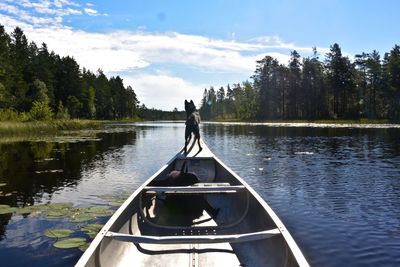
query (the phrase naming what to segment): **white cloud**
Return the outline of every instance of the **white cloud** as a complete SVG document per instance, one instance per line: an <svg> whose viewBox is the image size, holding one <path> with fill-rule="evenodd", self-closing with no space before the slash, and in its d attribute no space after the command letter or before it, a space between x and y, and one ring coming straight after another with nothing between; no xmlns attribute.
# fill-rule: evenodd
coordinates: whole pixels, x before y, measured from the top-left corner
<svg viewBox="0 0 400 267"><path fill-rule="evenodd" d="M91 8L84 8L84 10L86 13L87 14L90 16L95 16L99 15L97 11Z"/></svg>
<svg viewBox="0 0 400 267"><path fill-rule="evenodd" d="M10 14L15 19L23 21L33 26L55 26L53 25L61 26L63 19L63 17L71 15L83 15L85 13L91 16L96 15L100 15L97 11L92 8L88 10L82 9L80 5L70 0L41 0L37 1L19 0L5 0L8 4L4 3L0 3L0 13L4 12Z"/></svg>
<svg viewBox="0 0 400 267"><path fill-rule="evenodd" d="M207 85L198 84L196 85L179 77L175 77L162 74L157 75L145 74L129 76L124 79L125 85L131 85L137 95L139 100L149 108L155 108L172 111L175 107L179 110L183 110L183 103L184 99L192 99L199 106L204 89Z"/></svg>
<svg viewBox="0 0 400 267"><path fill-rule="evenodd" d="M284 42L279 36L261 36L259 37L253 38L248 41L253 42L255 42L267 48L280 49L292 51L295 50L299 52L304 52L310 54L313 52L313 46L306 47L302 46L299 46L293 43L288 42ZM324 53L324 54L329 52L329 48L323 48L319 47L318 50L319 53Z"/></svg>
<svg viewBox="0 0 400 267"><path fill-rule="evenodd" d="M107 33L94 33L71 29L61 25L63 16L71 14L82 14L79 11L66 6L74 2L66 0L50 1L44 0L30 4L35 8L41 8L43 12L50 12L49 7L63 7L54 13L58 16L48 17L32 17L25 11L7 4L0 4L0 8L5 8L16 17L5 17L9 20L13 19L18 22L22 21L29 25L33 21L33 27L23 28L28 37L39 43L44 42L48 44L49 48L62 55L73 55L81 65L92 70L100 68L107 72L121 71L147 67L156 64L172 63L203 71L207 71L231 73L253 73L257 61L266 55L270 55L287 64L289 51L294 49L307 52L311 52L311 48L297 47L292 43L286 43L276 36L265 36L252 39L247 42L243 42L214 39L202 36L176 33L177 32L161 33L151 33L145 32L141 29L137 31L118 31ZM86 13L92 15L98 15L97 11L91 8L83 8ZM21 0L20 5L27 5L26 0Z"/></svg>

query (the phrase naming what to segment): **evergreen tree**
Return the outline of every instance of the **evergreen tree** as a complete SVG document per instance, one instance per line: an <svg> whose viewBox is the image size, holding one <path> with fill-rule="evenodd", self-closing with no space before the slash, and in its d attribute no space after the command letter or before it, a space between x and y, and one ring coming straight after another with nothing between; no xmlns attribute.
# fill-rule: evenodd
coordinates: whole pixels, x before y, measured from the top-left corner
<svg viewBox="0 0 400 267"><path fill-rule="evenodd" d="M354 75L353 66L348 58L342 56L341 49L336 43L331 47L330 51L327 55L326 66L331 96L331 105L330 112L333 118L337 118L352 117L356 116L355 111L357 103L357 99L355 93Z"/></svg>
<svg viewBox="0 0 400 267"><path fill-rule="evenodd" d="M0 24L0 108L7 108L11 107L11 94L10 90L12 83L12 79L10 79L10 75L13 71L12 64L10 56L10 48L11 40L9 36L5 31L4 27Z"/></svg>
<svg viewBox="0 0 400 267"><path fill-rule="evenodd" d="M11 107L19 111L23 111L28 109L30 105L26 95L29 89L29 85L25 79L25 74L27 73L29 58L28 42L26 37L21 29L18 27L11 33L10 55L12 67L11 73L7 74L11 77L12 82L10 85L9 91L11 95Z"/></svg>
<svg viewBox="0 0 400 267"><path fill-rule="evenodd" d="M113 107L111 89L107 78L101 70L98 70L98 74L96 78L95 85L96 95L97 99L96 104L96 108L97 118L104 119L111 119L112 117L112 105Z"/></svg>
<svg viewBox="0 0 400 267"><path fill-rule="evenodd" d="M304 106L304 93L301 89L301 67L300 56L296 50L291 51L291 58L289 62L289 81L288 79L289 84L287 97L288 107L288 118L297 118L302 117L302 113Z"/></svg>
<svg viewBox="0 0 400 267"><path fill-rule="evenodd" d="M316 48L313 48L313 57L303 58L302 81L302 87L304 103L303 112L303 116L301 117L308 119L327 118L328 115L326 99L327 99L327 91L325 87L324 80L323 65L318 59L317 51Z"/></svg>
<svg viewBox="0 0 400 267"><path fill-rule="evenodd" d="M225 90L222 86L218 89L217 94L217 100L216 98L217 106L217 116L222 117L224 116L225 110Z"/></svg>
<svg viewBox="0 0 400 267"><path fill-rule="evenodd" d="M387 93L388 97L387 100L389 108L388 113L388 118L393 119L400 120L400 46L396 44L389 53L385 55L385 68L387 80Z"/></svg>

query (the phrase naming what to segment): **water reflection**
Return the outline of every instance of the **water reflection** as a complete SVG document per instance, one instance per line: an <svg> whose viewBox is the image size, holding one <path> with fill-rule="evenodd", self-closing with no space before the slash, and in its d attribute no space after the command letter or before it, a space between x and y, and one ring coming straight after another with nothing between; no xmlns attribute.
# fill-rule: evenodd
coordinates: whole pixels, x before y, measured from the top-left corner
<svg viewBox="0 0 400 267"><path fill-rule="evenodd" d="M30 206L51 199L53 194L58 190L65 187L72 188L76 186L82 178L81 172L95 160L103 160L103 156L128 144L134 145L136 138L137 131L134 131L117 133L112 135L106 134L99 134L99 141L76 142L72 143L32 142L28 142L0 144L1 163L0 166L0 181L7 184L1 188L0 203L9 205L13 207L21 207ZM4 227L11 218L11 215L1 215L0 240L5 232Z"/></svg>

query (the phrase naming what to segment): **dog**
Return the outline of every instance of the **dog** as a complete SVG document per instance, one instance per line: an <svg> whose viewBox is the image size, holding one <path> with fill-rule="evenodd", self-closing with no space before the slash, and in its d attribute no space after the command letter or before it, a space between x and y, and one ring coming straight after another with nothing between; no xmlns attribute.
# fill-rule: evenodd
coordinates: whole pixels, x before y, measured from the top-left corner
<svg viewBox="0 0 400 267"><path fill-rule="evenodd" d="M202 149L200 142L200 132L199 128L200 120L200 116L193 101L188 102L186 99L185 101L186 120L185 125L186 125L185 132L185 145L184 149L185 155L187 152L187 146L191 140L192 134L193 133L195 137L194 143L197 140L200 152Z"/></svg>
<svg viewBox="0 0 400 267"><path fill-rule="evenodd" d="M164 206L175 213L170 214L174 217L180 217L180 222L189 225L193 225L193 220L202 216L204 209L213 219L217 216L219 212L219 208L215 208L211 206L203 195L167 195L166 199L157 199L163 202ZM186 160L182 165L180 170L174 170L167 174L165 179L157 181L153 181L151 185L154 186L191 186L196 184L200 182L199 178L194 173L188 172L187 163Z"/></svg>

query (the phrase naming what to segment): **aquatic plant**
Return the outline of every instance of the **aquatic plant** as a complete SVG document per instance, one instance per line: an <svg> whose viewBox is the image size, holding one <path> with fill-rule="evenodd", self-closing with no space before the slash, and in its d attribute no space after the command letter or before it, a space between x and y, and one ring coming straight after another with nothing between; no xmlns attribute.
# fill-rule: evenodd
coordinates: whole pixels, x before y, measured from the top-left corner
<svg viewBox="0 0 400 267"><path fill-rule="evenodd" d="M62 238L70 236L75 231L68 229L49 229L43 234L46 236L52 238Z"/></svg>
<svg viewBox="0 0 400 267"><path fill-rule="evenodd" d="M8 206L10 205L5 205L3 204L1 205L0 206L0 214L7 214L12 213L16 211L16 208L12 207Z"/></svg>
<svg viewBox="0 0 400 267"><path fill-rule="evenodd" d="M70 248L78 248L85 245L86 243L86 239L84 238L70 238L62 240L61 240L54 243L53 246L57 248L67 249Z"/></svg>
<svg viewBox="0 0 400 267"><path fill-rule="evenodd" d="M80 228L80 230L84 232L92 238L94 238L101 229L104 226L101 224L89 224Z"/></svg>

